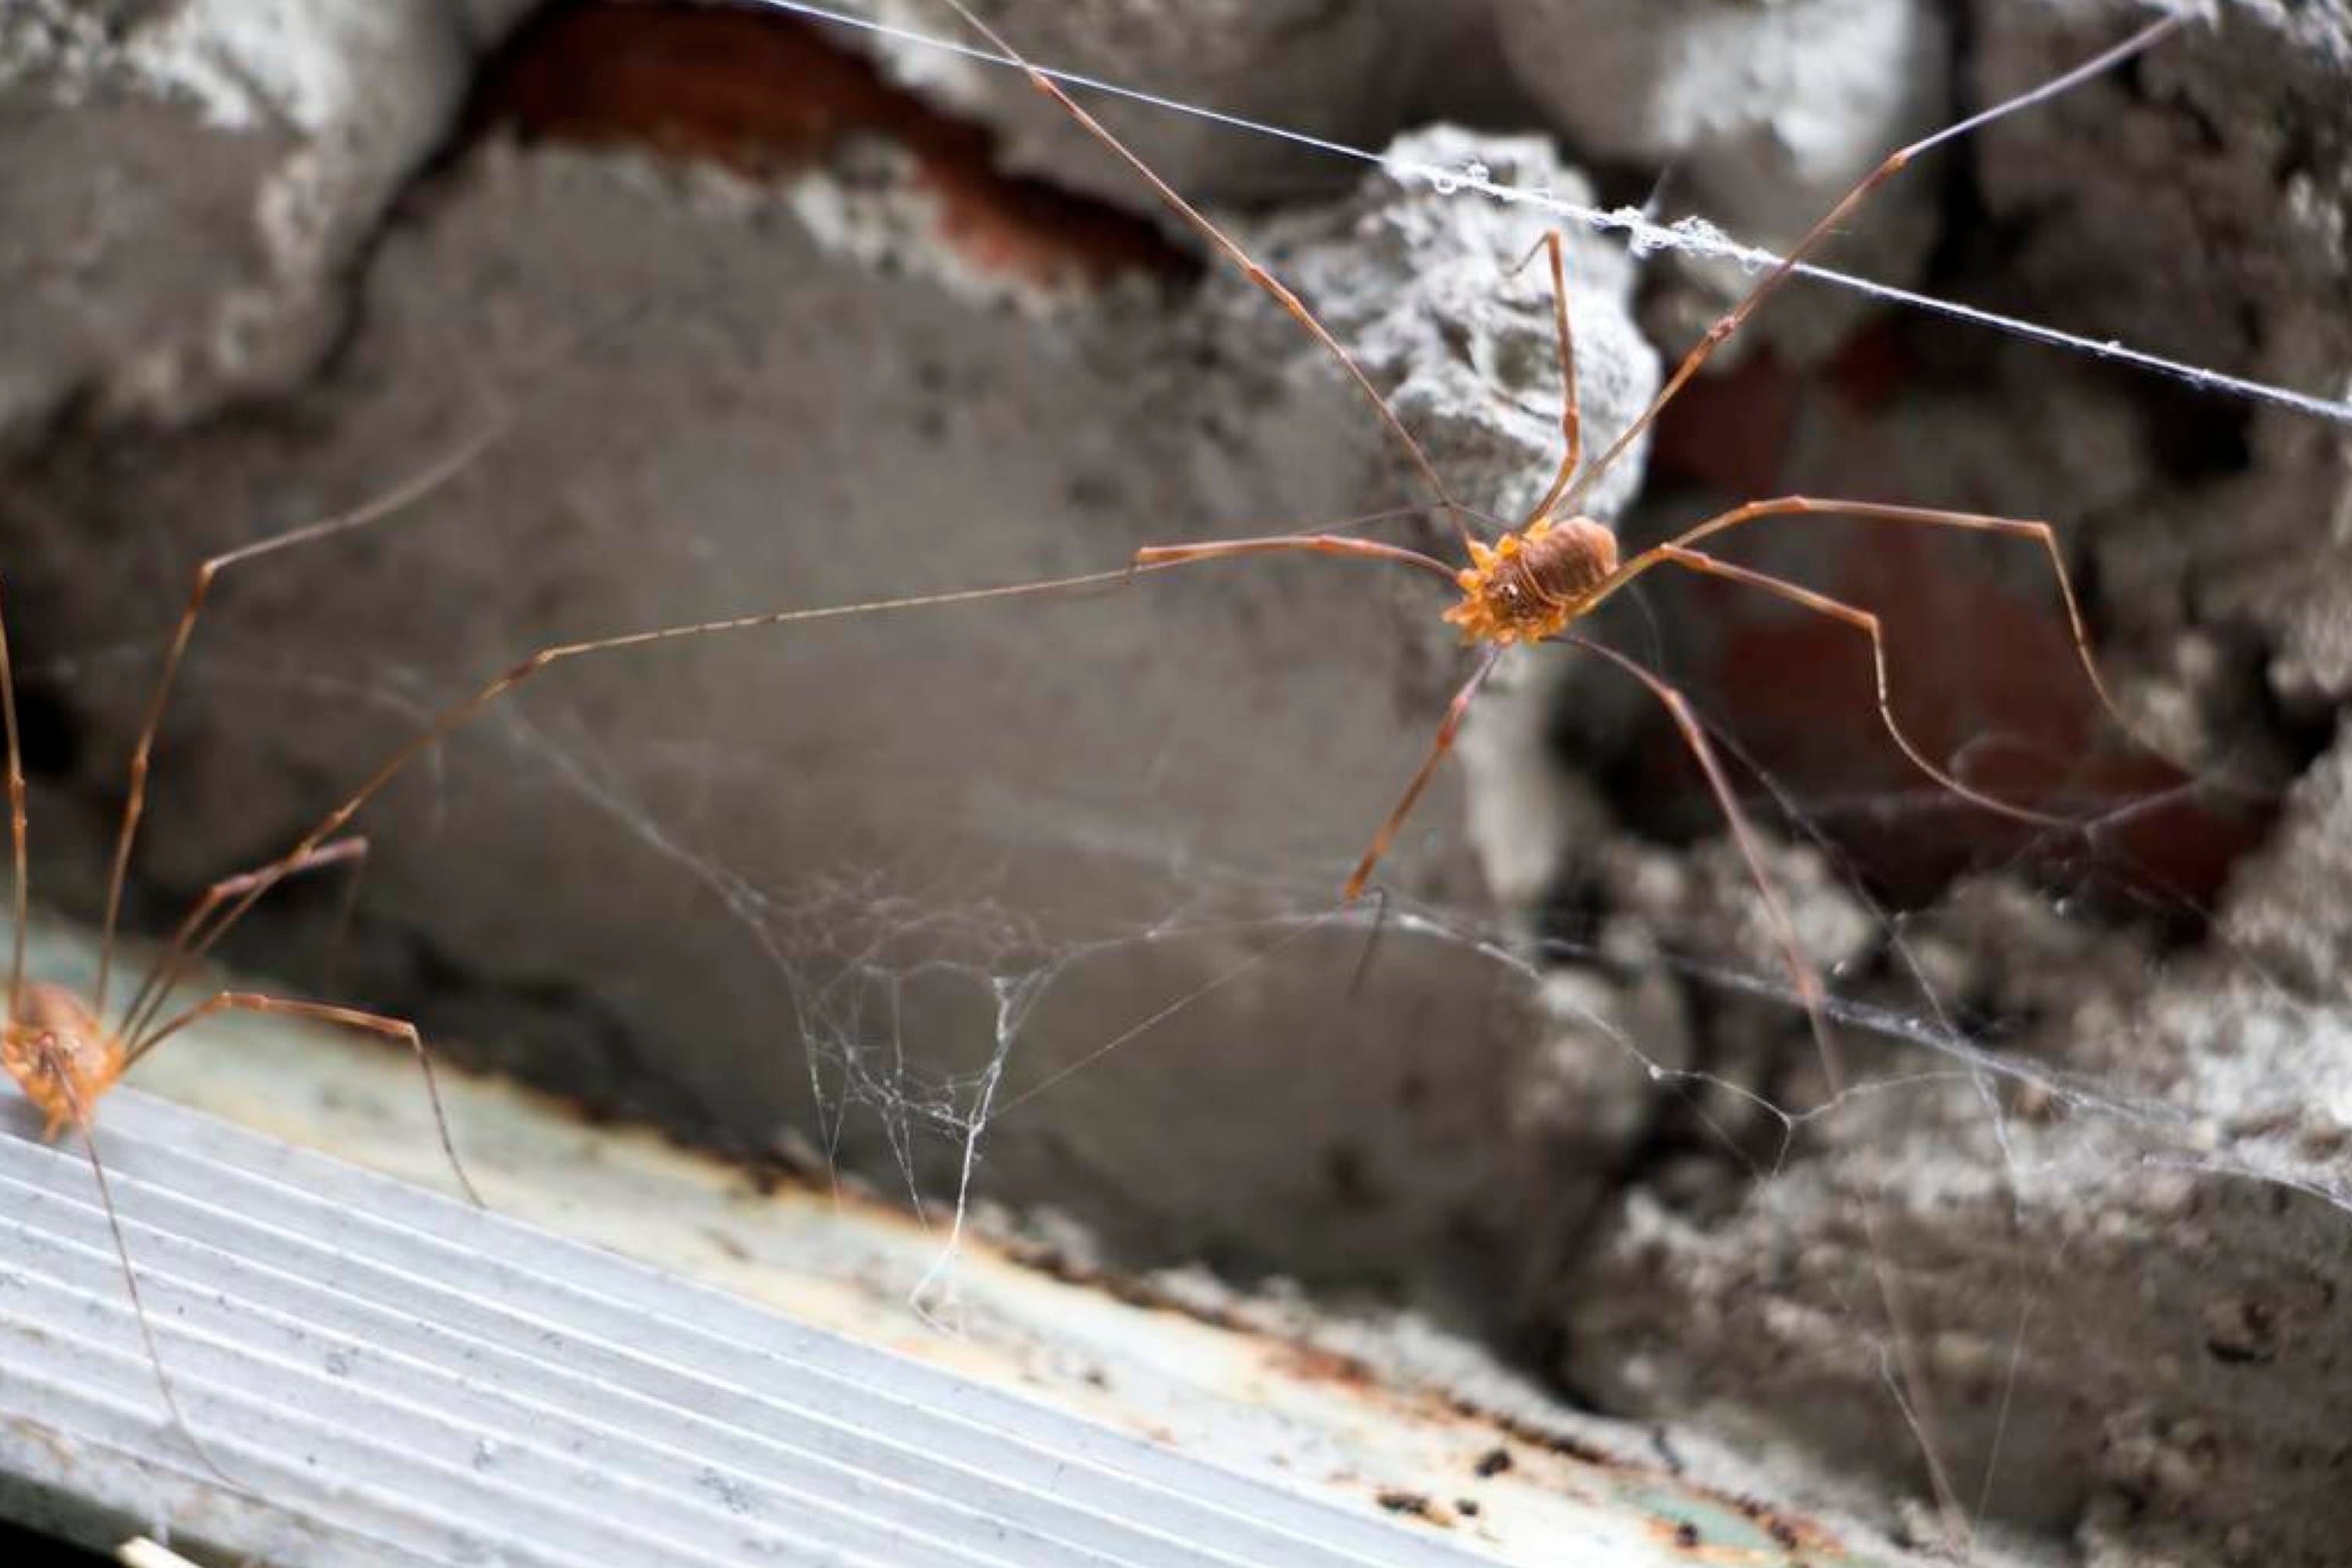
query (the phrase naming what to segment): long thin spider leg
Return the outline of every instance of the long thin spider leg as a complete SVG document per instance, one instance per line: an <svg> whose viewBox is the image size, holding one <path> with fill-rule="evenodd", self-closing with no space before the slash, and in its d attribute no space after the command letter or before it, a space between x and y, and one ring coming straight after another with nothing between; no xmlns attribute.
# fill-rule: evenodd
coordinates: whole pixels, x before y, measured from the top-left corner
<svg viewBox="0 0 2352 1568"><path fill-rule="evenodd" d="M541 648L468 698L445 710L419 733L394 752L357 790L304 835L284 856L251 874L253 880L200 939L182 935L160 955L142 988L151 1015L187 965L215 945L275 883L344 826L354 814L415 761L516 687L552 664L588 655L742 631L1123 584L1139 575L1224 555L1298 550L1395 562L1435 573L1453 584L1453 573L1433 557L1370 541L1317 533L1159 548L1154 559L1149 547L1126 567L1035 582L724 618ZM125 1031L136 1054L139 1028Z"/></svg>
<svg viewBox="0 0 2352 1568"><path fill-rule="evenodd" d="M1895 152L1842 197L1752 289L1706 331L1639 416L1603 452L1559 500L1560 509L1570 510L1647 428L1715 352L1877 188L1926 152L2008 115L2054 98L2158 44L2185 25L2183 16L2168 15L2066 73L1984 110Z"/></svg>
<svg viewBox="0 0 2352 1568"><path fill-rule="evenodd" d="M1338 362L1373 407L1466 543L1469 535L1460 509L1426 453L1356 359L1290 289L1252 257L1248 251L1167 183L1135 153L961 0L942 0L969 26L981 35L1001 56L1022 70L1035 89L1056 102L1078 125L1143 179L1158 196L1255 286L1273 299Z"/></svg>
<svg viewBox="0 0 2352 1568"><path fill-rule="evenodd" d="M188 964L219 941L268 890L347 825L351 818L412 763L520 684L552 665L590 655L764 628L1121 585L1144 573L1167 569L1170 564L1132 563L1125 567L1018 584L938 593L730 617L541 647L467 698L445 709L419 732L392 752L352 793L311 827L284 855L251 874L251 881L197 943L176 941L155 960L154 972L142 990L169 990Z"/></svg>
<svg viewBox="0 0 2352 1568"><path fill-rule="evenodd" d="M1566 278L1563 235L1554 226L1512 270L1515 274L1531 261L1538 250L1549 249L1559 363L1564 384L1562 426L1566 445L1563 458L1552 484L1519 524L1521 531L1549 514L1570 485L1580 460L1580 411Z"/></svg>
<svg viewBox="0 0 2352 1568"><path fill-rule="evenodd" d="M206 920L231 900L265 884L263 872L255 870L223 879L207 887L176 931L171 946L200 954L209 950L214 937L202 931ZM327 844L295 861L270 881L364 858L370 848L365 838L353 836ZM169 997L155 987L161 970L152 970L126 1006L115 1031L118 1038L133 1040Z"/></svg>
<svg viewBox="0 0 2352 1568"><path fill-rule="evenodd" d="M126 1287L138 1331L147 1353L157 1386L173 1422L194 1455L219 1480L241 1492L247 1489L221 1466L199 1436L181 1405L174 1383L163 1361L130 1254L127 1240L94 1131L89 1105L70 1068L53 1075L82 1141Z"/></svg>
<svg viewBox="0 0 2352 1568"><path fill-rule="evenodd" d="M1455 581L1455 570L1423 552L1371 541L1325 534L1292 534L1146 547L1137 550L1134 559L1137 569L1150 569L1223 558L1291 552L1306 552L1397 563L1436 574L1452 588Z"/></svg>
<svg viewBox="0 0 2352 1568"><path fill-rule="evenodd" d="M1931 761L1901 727L1891 708L1888 658L1879 617L1855 605L1771 575L1675 545L1660 546L1663 560L1698 573L1752 586L1856 629L1869 640L1874 667L1877 711L1887 732L1913 764L1941 787L1981 808L2039 826L2074 830L2085 825L2072 819L2016 805L1973 789Z"/></svg>
<svg viewBox="0 0 2352 1568"><path fill-rule="evenodd" d="M1392 811L1375 832L1372 841L1342 889L1342 901L1350 903L1360 895L1373 870L1387 851L1451 748L1475 694L1494 670L1507 647L1497 644L1488 650L1450 703L1427 755Z"/></svg>
<svg viewBox="0 0 2352 1568"><path fill-rule="evenodd" d="M1706 520L1627 561L1596 593L1586 608L1594 607L1643 574L1670 558L1670 552L1763 519L1786 515L1836 516L1862 521L1948 528L2029 538L2040 543L2050 563L2081 666L2093 690L2119 730L2152 755L2163 756L2162 751L2143 739L2111 694L2094 655L2080 600L2051 525L2042 521L1916 507L1792 496L1744 504Z"/></svg>
<svg viewBox="0 0 2352 1568"><path fill-rule="evenodd" d="M1805 1011L1832 1102L1845 1095L1848 1081L1842 1053L1829 1022L1824 984L1800 942L1792 918L1767 867L1758 839L1700 723L1679 690L1627 656L1578 635L1559 639L1601 657L1646 687L1666 710L1703 772L1757 888L1774 936ZM1931 1392L1921 1362L1914 1316L1906 1293L1890 1266L1877 1206L1866 1196L1857 1195L1882 1305L1889 1325L1903 1395L1910 1408L1929 1480L1948 1531L1965 1556L1969 1527L1942 1457L1930 1436L1936 1427Z"/></svg>
<svg viewBox="0 0 2352 1568"><path fill-rule="evenodd" d="M416 1027L407 1021L337 1005L278 998L255 993L222 992L171 1019L126 1053L126 1069L175 1034L207 1016L231 1010L301 1017L380 1034L406 1043L422 1070L440 1142L458 1184L470 1202L482 1207L481 1198L456 1149L430 1056Z"/></svg>
<svg viewBox="0 0 2352 1568"><path fill-rule="evenodd" d="M15 690L4 620L0 620L0 720L5 725L13 879L11 957L6 1000L6 1022L13 1023L21 1014L26 966L29 900L26 792Z"/></svg>
<svg viewBox="0 0 2352 1568"><path fill-rule="evenodd" d="M505 432L504 420L493 419L460 447L408 481L358 508L271 535L209 558L199 565L148 705L130 763L128 792L114 850L106 904L100 961L92 994L92 1013L104 1015L121 906L131 850L144 810L152 749L178 672L216 574L236 563L361 528L409 508L464 469Z"/></svg>

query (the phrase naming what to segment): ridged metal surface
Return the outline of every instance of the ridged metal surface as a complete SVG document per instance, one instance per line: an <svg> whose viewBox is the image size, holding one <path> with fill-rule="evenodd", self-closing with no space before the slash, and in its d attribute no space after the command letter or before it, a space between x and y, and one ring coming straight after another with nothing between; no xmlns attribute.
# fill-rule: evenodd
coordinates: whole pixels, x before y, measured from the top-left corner
<svg viewBox="0 0 2352 1568"><path fill-rule="evenodd" d="M244 1494L209 1472L168 1420L137 1332L89 1165L76 1142L46 1145L21 1100L0 1100L0 1453L6 1506L93 1541L139 1529L277 1563L704 1564L732 1562L898 1564L1446 1564L1485 1561L1429 1531L1363 1516L788 1321L733 1298L125 1090L105 1102L100 1142L163 1353L192 1424Z"/></svg>

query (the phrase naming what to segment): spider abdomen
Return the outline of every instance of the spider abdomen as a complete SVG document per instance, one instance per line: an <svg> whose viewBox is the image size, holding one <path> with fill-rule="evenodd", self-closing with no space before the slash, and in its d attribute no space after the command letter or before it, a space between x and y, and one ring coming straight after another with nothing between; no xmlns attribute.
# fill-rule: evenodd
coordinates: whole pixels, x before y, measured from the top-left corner
<svg viewBox="0 0 2352 1568"><path fill-rule="evenodd" d="M1455 574L1465 598L1446 612L1444 619L1461 627L1465 642L1533 643L1558 634L1584 612L1593 595L1617 569L1619 559L1615 537L1603 524L1578 515L1557 522L1540 518L1521 531L1507 534L1492 547L1471 541L1473 565Z"/></svg>

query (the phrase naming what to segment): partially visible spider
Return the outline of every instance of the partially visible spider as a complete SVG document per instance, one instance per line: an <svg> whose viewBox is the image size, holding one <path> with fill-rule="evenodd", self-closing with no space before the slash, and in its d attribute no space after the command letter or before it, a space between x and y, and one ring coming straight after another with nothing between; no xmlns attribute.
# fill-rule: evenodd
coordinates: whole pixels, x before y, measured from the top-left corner
<svg viewBox="0 0 2352 1568"><path fill-rule="evenodd" d="M224 991L169 1018L162 1016L185 954L204 952L226 931L222 908L280 878L362 862L369 846L356 836L313 845L272 873L249 873L223 879L207 889L114 1024L105 1019L127 871L145 808L152 748L189 645L217 574L239 563L361 528L415 504L466 467L501 432L495 421L459 448L408 482L351 511L267 536L203 561L171 640L130 761L128 789L112 856L97 974L88 998L68 986L27 977L29 905L27 791L14 680L4 624L0 626L0 729L5 731L13 873L13 922L4 1020L0 1018L0 1066L45 1119L44 1136L53 1141L70 1126L82 1137L141 1334L166 1407L205 1467L235 1484L193 1431L159 1352L128 1251L93 1125L96 1106L129 1069L164 1042L205 1017L232 1010L299 1016L380 1034L405 1042L420 1065L445 1152L467 1196L480 1201L451 1140L429 1057L415 1025L358 1009L240 991Z"/></svg>

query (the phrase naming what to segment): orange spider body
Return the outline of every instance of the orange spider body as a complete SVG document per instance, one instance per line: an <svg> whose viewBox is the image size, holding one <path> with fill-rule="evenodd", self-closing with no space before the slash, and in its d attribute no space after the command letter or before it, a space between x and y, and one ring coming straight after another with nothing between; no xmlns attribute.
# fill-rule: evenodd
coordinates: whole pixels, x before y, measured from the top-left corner
<svg viewBox="0 0 2352 1568"><path fill-rule="evenodd" d="M1493 546L1468 542L1474 564L1454 574L1465 597L1444 614L1444 620L1461 627L1465 644L1538 642L1558 635L1592 605L1597 593L1619 569L1616 537L1603 525L1587 517L1574 516L1559 522L1540 517L1520 531L1506 534Z"/></svg>
<svg viewBox="0 0 2352 1568"><path fill-rule="evenodd" d="M47 1118L45 1136L53 1140L68 1126L81 1121L100 1097L118 1080L126 1067L126 1052L120 1039L104 1029L88 1005L74 992L54 984L34 983L25 987L20 1011L9 1018L0 1040L0 1065Z"/></svg>

